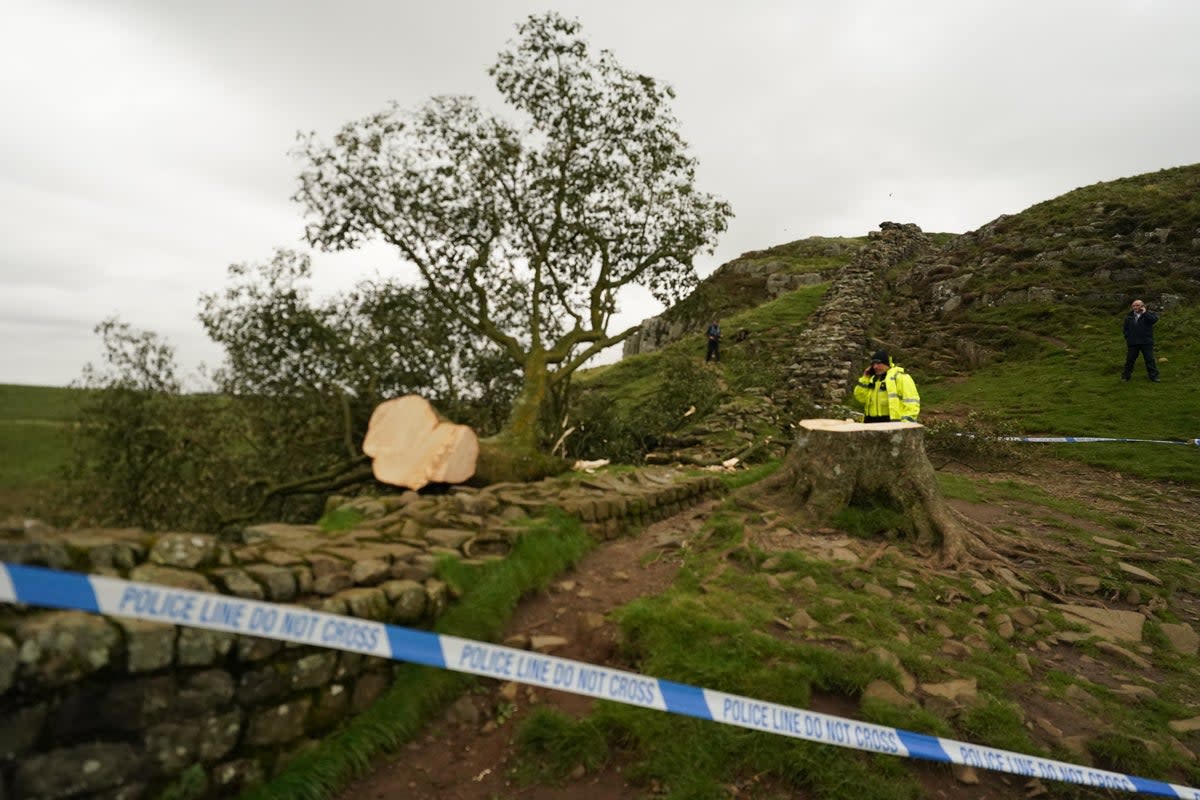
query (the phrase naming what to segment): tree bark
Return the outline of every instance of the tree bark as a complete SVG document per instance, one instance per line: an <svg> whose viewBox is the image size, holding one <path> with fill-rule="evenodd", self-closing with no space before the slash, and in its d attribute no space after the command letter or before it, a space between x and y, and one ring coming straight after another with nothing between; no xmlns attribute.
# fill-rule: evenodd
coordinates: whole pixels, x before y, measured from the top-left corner
<svg viewBox="0 0 1200 800"><path fill-rule="evenodd" d="M889 508L904 515L911 523L919 545L937 551L944 566L960 565L974 558L1000 558L991 546L992 536L948 507L938 488L934 471L925 453L923 441L924 427L916 423L900 422L867 424L827 419L810 419L799 422L799 434L780 470L762 488L787 494L817 523L826 525L836 513L850 506Z"/></svg>
<svg viewBox="0 0 1200 800"><path fill-rule="evenodd" d="M508 422L500 437L522 450L538 450L538 427L550 388L551 380L544 352L530 352L523 366L523 387L514 402Z"/></svg>

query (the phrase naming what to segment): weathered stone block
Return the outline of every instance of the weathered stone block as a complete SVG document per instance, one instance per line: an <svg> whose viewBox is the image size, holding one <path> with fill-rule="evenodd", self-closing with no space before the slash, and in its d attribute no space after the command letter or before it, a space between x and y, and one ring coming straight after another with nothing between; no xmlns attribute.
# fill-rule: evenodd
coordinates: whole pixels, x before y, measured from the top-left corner
<svg viewBox="0 0 1200 800"><path fill-rule="evenodd" d="M214 767L211 772L211 778L217 795L223 797L233 797L239 795L246 789L262 782L264 778L264 773L261 765L255 759L237 759Z"/></svg>
<svg viewBox="0 0 1200 800"><path fill-rule="evenodd" d="M351 695L344 684L337 683L324 688L319 694L309 718L308 725L309 732L316 732L332 728L349 714Z"/></svg>
<svg viewBox="0 0 1200 800"><path fill-rule="evenodd" d="M1161 627L1164 634L1175 650L1186 655L1195 655L1200 647L1200 638L1190 624L1162 623Z"/></svg>
<svg viewBox="0 0 1200 800"><path fill-rule="evenodd" d="M360 713L370 707L387 689L391 682L390 676L381 672L369 672L364 674L356 681L351 701L351 707L354 713Z"/></svg>
<svg viewBox="0 0 1200 800"><path fill-rule="evenodd" d="M136 783L144 763L130 745L122 743L99 743L59 749L29 758L17 765L13 785L15 797L38 798L42 800L57 800L85 793L94 793L131 783Z"/></svg>
<svg viewBox="0 0 1200 800"><path fill-rule="evenodd" d="M218 585L228 593L239 597L262 601L266 595L261 585L253 579L246 571L239 568L223 568L213 570L212 575Z"/></svg>
<svg viewBox="0 0 1200 800"><path fill-rule="evenodd" d="M177 653L176 662L182 666L207 666L212 664L219 658L225 656L230 650L237 635L233 634L187 627L183 627L179 631L176 643Z"/></svg>
<svg viewBox="0 0 1200 800"><path fill-rule="evenodd" d="M20 643L19 658L23 672L35 681L50 686L61 686L75 681L104 667L112 660L120 646L120 637L115 627L102 617L75 611L51 611L37 614L22 620L17 626L17 638Z"/></svg>
<svg viewBox="0 0 1200 800"><path fill-rule="evenodd" d="M311 568L305 565L299 565L291 567L295 580L298 595L306 595L313 593L313 584L314 580Z"/></svg>
<svg viewBox="0 0 1200 800"><path fill-rule="evenodd" d="M244 707L253 706L260 706L276 702L284 697L287 687L287 680L283 673L272 664L244 672L238 682L236 693L238 704Z"/></svg>
<svg viewBox="0 0 1200 800"><path fill-rule="evenodd" d="M317 594L324 596L334 595L352 586L353 582L348 569L346 571L315 575L313 583L313 591Z"/></svg>
<svg viewBox="0 0 1200 800"><path fill-rule="evenodd" d="M425 589L423 585L413 580L393 580L379 586L391 603L392 621L403 624L416 622L421 619L426 610L427 598Z"/></svg>
<svg viewBox="0 0 1200 800"><path fill-rule="evenodd" d="M278 653L283 647L283 643L277 640L251 636L237 636L237 658L244 662L253 662L265 660Z"/></svg>
<svg viewBox="0 0 1200 800"><path fill-rule="evenodd" d="M248 722L245 740L250 746L274 745L296 740L304 734L304 724L312 704L310 699L304 698L298 700L252 713Z"/></svg>
<svg viewBox="0 0 1200 800"><path fill-rule="evenodd" d="M204 592L214 592L216 587L204 576L198 573L176 568L147 563L135 567L130 573L130 580Z"/></svg>
<svg viewBox="0 0 1200 800"><path fill-rule="evenodd" d="M336 652L325 650L302 657L292 664L289 674L290 688L294 691L315 688L329 683L332 678L338 660Z"/></svg>
<svg viewBox="0 0 1200 800"><path fill-rule="evenodd" d="M39 738L47 721L49 709L45 702L17 708L0 716L0 761L9 761L30 751Z"/></svg>
<svg viewBox="0 0 1200 800"><path fill-rule="evenodd" d="M215 562L217 549L215 536L191 533L168 533L159 537L152 548L148 558L152 563L163 566L190 569Z"/></svg>
<svg viewBox="0 0 1200 800"><path fill-rule="evenodd" d="M308 562L312 571L314 578L319 578L326 575L344 572L348 573L349 569L349 564L342 559L320 553L316 553L308 556Z"/></svg>
<svg viewBox="0 0 1200 800"><path fill-rule="evenodd" d="M199 730L195 723L187 721L171 721L157 724L147 729L143 737L143 751L155 771L164 775L175 775L197 760L197 742Z"/></svg>
<svg viewBox="0 0 1200 800"><path fill-rule="evenodd" d="M170 665L174 659L177 630L173 625L129 619L116 619L116 623L122 630L124 634L127 670L131 673L149 672Z"/></svg>
<svg viewBox="0 0 1200 800"><path fill-rule="evenodd" d="M431 545L457 549L464 543L475 535L474 531L449 528L433 528L425 532L424 537Z"/></svg>
<svg viewBox="0 0 1200 800"><path fill-rule="evenodd" d="M235 695L235 683L233 677L226 671L219 669L211 669L190 675L179 689L174 706L175 711L186 716L196 716L225 707L232 701Z"/></svg>
<svg viewBox="0 0 1200 800"><path fill-rule="evenodd" d="M335 680L343 680L357 675L363 671L365 661L368 657L359 653L339 652L339 662L334 676Z"/></svg>
<svg viewBox="0 0 1200 800"><path fill-rule="evenodd" d="M420 583L430 578L434 575L434 568L430 565L423 562L419 563L411 562L397 563L393 564L391 571L391 576L396 579L403 580L412 580Z"/></svg>
<svg viewBox="0 0 1200 800"><path fill-rule="evenodd" d="M309 537L320 533L319 527L315 525L296 525L284 523L263 523L244 528L241 533L241 539L244 544L258 544L270 542L282 542Z"/></svg>
<svg viewBox="0 0 1200 800"><path fill-rule="evenodd" d="M391 610L386 595L380 588L353 588L341 592L335 597L345 602L350 615L364 619L380 621L386 621Z"/></svg>
<svg viewBox="0 0 1200 800"><path fill-rule="evenodd" d="M91 687L92 691L77 695L69 695L59 708L59 713L92 720L97 727L121 731L136 731L163 720L169 716L176 699L178 685L172 675L151 676ZM60 717L55 724L56 731L65 731L70 725Z"/></svg>
<svg viewBox="0 0 1200 800"><path fill-rule="evenodd" d="M237 744L242 727L243 713L240 709L233 709L224 713L207 715L202 719L197 736L197 754L203 763L213 763L233 751Z"/></svg>
<svg viewBox="0 0 1200 800"><path fill-rule="evenodd" d="M66 569L70 567L70 557L66 547L59 543L52 542L23 540L25 541L0 541L0 561L15 564L23 564L44 566L59 569Z"/></svg>
<svg viewBox="0 0 1200 800"><path fill-rule="evenodd" d="M443 581L432 579L425 581L426 600L426 611L431 617L437 618L445 611L450 599L449 587Z"/></svg>
<svg viewBox="0 0 1200 800"><path fill-rule="evenodd" d="M142 560L145 550L141 545L128 542L111 542L102 544L97 544L88 548L88 559L94 569L107 568L113 568L123 570L129 570Z"/></svg>
<svg viewBox="0 0 1200 800"><path fill-rule="evenodd" d="M13 684L19 660L18 648L15 642L5 634L0 633L0 694L4 694Z"/></svg>
<svg viewBox="0 0 1200 800"><path fill-rule="evenodd" d="M390 563L382 559L374 558L369 558L356 562L351 568L351 579L353 584L359 586L375 586L388 578L390 570Z"/></svg>
<svg viewBox="0 0 1200 800"><path fill-rule="evenodd" d="M291 567L305 564L304 559L296 553L287 550L275 549L267 549L261 553L261 560L269 564L276 566ZM259 560L258 557L253 560Z"/></svg>
<svg viewBox="0 0 1200 800"><path fill-rule="evenodd" d="M295 575L289 567L283 567L266 564L248 566L246 569L247 573L265 587L268 598L275 601L288 601L296 596L296 582Z"/></svg>

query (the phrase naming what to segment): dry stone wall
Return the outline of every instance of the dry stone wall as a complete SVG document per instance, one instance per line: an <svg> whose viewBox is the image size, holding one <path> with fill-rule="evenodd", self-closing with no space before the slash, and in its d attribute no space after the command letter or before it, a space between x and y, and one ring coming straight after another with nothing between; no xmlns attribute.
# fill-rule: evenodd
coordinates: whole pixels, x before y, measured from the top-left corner
<svg viewBox="0 0 1200 800"><path fill-rule="evenodd" d="M860 366L873 348L866 329L876 313L879 295L889 269L928 250L933 244L917 225L882 222L879 231L871 232L868 243L835 278L812 319L812 324L798 337L793 361L789 369L789 388L810 397L816 404L838 404L845 397Z"/></svg>
<svg viewBox="0 0 1200 800"><path fill-rule="evenodd" d="M396 664L386 659L283 643L275 640L66 611L0 605L0 799L149 798L196 764L208 775L209 797L230 797L271 775L313 741L371 705L392 683ZM500 484L478 490L459 487L444 495L403 494L374 498L334 499L331 505L362 519L352 530L326 534L314 525L256 524L229 536L125 530L55 530L35 524L11 525L0 534L0 561L65 569L272 602L414 627L428 627L455 599L435 574L435 560L449 554L471 562L505 558L523 529L521 521L555 506L580 519L598 537L607 538L674 513L721 489L717 478L652 468L621 476L574 476L528 484Z"/></svg>

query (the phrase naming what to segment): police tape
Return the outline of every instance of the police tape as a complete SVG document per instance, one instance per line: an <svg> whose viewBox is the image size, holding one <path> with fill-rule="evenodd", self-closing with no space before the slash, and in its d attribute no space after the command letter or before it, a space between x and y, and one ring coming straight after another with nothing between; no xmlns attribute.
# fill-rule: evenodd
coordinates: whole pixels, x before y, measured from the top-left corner
<svg viewBox="0 0 1200 800"><path fill-rule="evenodd" d="M0 562L0 602L83 611L109 616L180 625L370 655L567 692L855 750L969 766L1029 777L1160 796L1200 800L1200 789L1067 763L825 714L520 649L290 606L119 579Z"/></svg>
<svg viewBox="0 0 1200 800"><path fill-rule="evenodd" d="M954 435L971 438L978 438L996 441L1028 442L1037 443L1081 443L1104 442L1131 443L1148 443L1193 446L1200 446L1200 438L1192 439L1176 439L1166 440L1131 438L1087 437L1051 437L987 436L960 432Z"/></svg>

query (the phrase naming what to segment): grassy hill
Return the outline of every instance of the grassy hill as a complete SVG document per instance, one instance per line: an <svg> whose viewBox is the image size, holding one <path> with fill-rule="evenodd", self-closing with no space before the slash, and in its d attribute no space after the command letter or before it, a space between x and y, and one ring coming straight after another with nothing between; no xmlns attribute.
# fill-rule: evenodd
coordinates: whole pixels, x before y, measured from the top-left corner
<svg viewBox="0 0 1200 800"><path fill-rule="evenodd" d="M79 389L0 384L0 469L0 516L44 513L59 472L66 462L70 452L70 427L86 394Z"/></svg>
<svg viewBox="0 0 1200 800"><path fill-rule="evenodd" d="M969 410L988 410L1029 434L1192 440L1200 435L1188 374L1200 351L1200 164L1084 187L996 221L952 241L895 277L890 315L879 324L881 337L901 342L910 352L907 362L922 381L929 407L934 413L961 416ZM1089 444L1050 448L1051 453L1156 478L1200 483L1200 447ZM1156 350L1163 377L1160 385L1147 384L1141 361L1130 384L1119 383L1125 348L1120 327L1132 298L1143 297L1162 319L1156 327Z"/></svg>
<svg viewBox="0 0 1200 800"><path fill-rule="evenodd" d="M735 495L722 505L665 522L648 541L629 563L570 575L584 589L636 578L640 568L669 560L675 583L612 612L620 644L599 640L588 657L687 682L936 734L1200 784L1195 733L1174 738L1169 723L1197 714L1196 659L1168 644L1169 625L1200 623L1194 562L1200 525L1200 447L1156 444L997 445L988 472L946 469L939 476L942 491L981 524L1004 532L1028 551L1012 568L1016 586L980 569L937 570L884 520L851 516L816 532L754 491L753 479L767 472L788 441L791 422L805 415L842 416L844 408L819 409L789 388L786 359L829 288L825 282L769 299L719 283L735 270L720 271L699 289L688 315L721 315L729 337L721 365L704 365L702 334L689 334L661 349L578 375L570 412L576 446L635 462L648 450L704 444L719 455L774 436L776 443L753 454L759 471L727 476ZM961 236L933 235L931 250L895 268L862 351L885 343L918 379L934 445L940 430L990 432L1169 439L1200 437L1185 368L1198 355L1199 166L1086 187ZM498 687L476 686L466 697L485 705L487 722L423 738L436 749L460 746L438 789L457 781L456 797L510 796L470 792L486 774L501 771L494 739L519 735L522 758L551 792L579 770L646 787L646 796L868 798L1097 796L1081 790L983 775L981 786L934 769L688 721L652 712L602 706L591 719L530 714L532 694L501 696ZM81 396L69 390L0 386L0 444L6 455L0 481L10 492L48 486L69 448L67 424ZM448 693L431 670L425 696L418 676L397 686L386 706L321 745L345 750L336 768L323 750L298 761L329 782L364 769L369 753L414 737L396 758L415 751L421 723L435 717ZM1158 332L1163 384L1118 381L1124 351L1119 321L1134 295L1165 311ZM1146 611L1147 634L1134 653L1103 648L1045 598ZM925 684L970 680L978 698L961 708L897 705L864 696L876 681L902 685L905 676ZM745 255L744 260L795 258L794 269L829 273L848 261L859 241L804 241ZM539 633L576 621L575 594L561 586L533 593L549 605L529 616ZM497 624L526 586L499 601L486 592L464 594L457 618L478 614ZM317 778L305 773L263 791L262 797L327 797ZM419 771L393 768L400 782L381 794L405 794ZM405 701L419 707L397 735L394 708ZM829 557L830 540L859 553L856 563ZM557 560L537 581L544 590L562 570ZM1158 584L1133 577L1129 561L1153 572ZM1083 743L1050 733L1101 731ZM566 538L560 533L532 539L533 546L553 546ZM1103 467L1067 469L1060 458Z"/></svg>
<svg viewBox="0 0 1200 800"><path fill-rule="evenodd" d="M1186 370L1200 355L1200 164L1084 187L960 236L936 233L932 250L895 270L871 328L874 342L888 346L919 383L926 422L957 422L984 415L1012 434L1185 440L1200 437L1200 426ZM655 352L580 374L576 381L578 392L618 420L604 423L615 429L658 424L652 439L686 438L689 429L706 428L703 414L680 416L704 393L700 411L717 408L750 391L764 392L783 408L779 437L799 414L840 415L840 409L815 410L801 397L787 397L783 379L789 344L806 325L827 283L743 308L725 320L725 332L746 328L752 335L743 343L725 341L723 367L705 378L702 392L683 384L689 372L679 365L703 358L703 338L698 332ZM1078 460L1147 477L1200 484L1200 449L1194 446L1092 443L1065 445L1024 445L1046 455ZM1149 385L1142 369L1129 384L1118 382L1124 355L1121 322L1133 297L1142 297L1162 316L1155 333L1163 383ZM671 419L648 420L638 414L652 398L682 397ZM812 251L811 239L742 256L761 259ZM731 292L720 288L724 266L695 292L700 299ZM592 448L588 457L604 456L603 448ZM874 345L863 341L864 358Z"/></svg>

